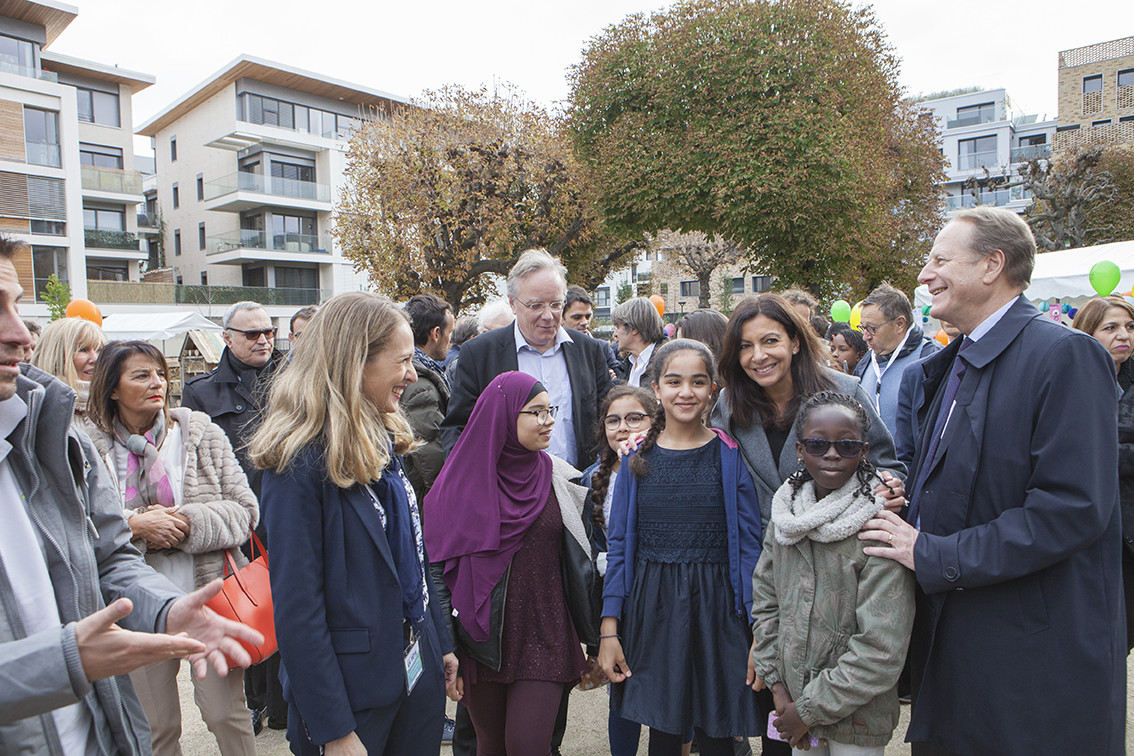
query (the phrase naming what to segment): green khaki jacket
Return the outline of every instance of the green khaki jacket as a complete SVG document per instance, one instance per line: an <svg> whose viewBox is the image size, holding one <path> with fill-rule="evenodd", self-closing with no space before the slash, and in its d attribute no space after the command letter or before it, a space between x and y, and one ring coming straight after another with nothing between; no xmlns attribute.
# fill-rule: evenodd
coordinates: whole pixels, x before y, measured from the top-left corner
<svg viewBox="0 0 1134 756"><path fill-rule="evenodd" d="M862 747L880 747L889 742L900 718L896 687L905 660L914 614L914 574L895 561L863 554L863 546L882 544L859 541L857 535L831 544L804 539L789 547L776 542L773 524L769 523L764 547L753 576L754 669L769 689L776 682L784 683L795 701L800 718L809 725L812 736Z"/></svg>

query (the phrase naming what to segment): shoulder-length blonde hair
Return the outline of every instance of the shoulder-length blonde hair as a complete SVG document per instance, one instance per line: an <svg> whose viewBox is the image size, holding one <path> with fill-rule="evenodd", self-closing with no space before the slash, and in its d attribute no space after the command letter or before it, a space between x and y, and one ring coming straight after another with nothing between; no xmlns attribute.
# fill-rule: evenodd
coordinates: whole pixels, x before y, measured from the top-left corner
<svg viewBox="0 0 1134 756"><path fill-rule="evenodd" d="M107 339L101 328L93 322L80 318L72 317L55 320L43 329L32 357L31 364L58 378L73 389L78 389L80 379L74 365L74 356L85 348L100 350L106 345Z"/></svg>
<svg viewBox="0 0 1134 756"><path fill-rule="evenodd" d="M267 401L267 413L249 445L250 458L258 468L284 472L306 446L318 441L324 446L327 477L336 485L344 488L378 479L390 461L389 445L392 438L396 454L403 454L415 447L414 435L400 408L395 413L384 413L362 393L366 361L389 347L395 331L400 327L410 328L407 315L387 298L363 291L338 295L319 308L296 344L289 363L272 379Z"/></svg>

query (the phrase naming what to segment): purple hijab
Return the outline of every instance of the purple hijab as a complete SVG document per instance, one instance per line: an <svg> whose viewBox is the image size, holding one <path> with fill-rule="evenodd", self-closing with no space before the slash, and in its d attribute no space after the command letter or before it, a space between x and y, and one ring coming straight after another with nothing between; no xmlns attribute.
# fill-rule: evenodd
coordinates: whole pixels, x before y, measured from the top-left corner
<svg viewBox="0 0 1134 756"><path fill-rule="evenodd" d="M517 435L518 412L542 387L532 376L519 372L506 372L496 377L481 394L462 433L425 500L425 540L431 561L444 562L444 575L458 619L476 643L489 639L490 595L507 568L526 531L538 517L550 495L553 462L546 452L528 450L519 443Z"/></svg>

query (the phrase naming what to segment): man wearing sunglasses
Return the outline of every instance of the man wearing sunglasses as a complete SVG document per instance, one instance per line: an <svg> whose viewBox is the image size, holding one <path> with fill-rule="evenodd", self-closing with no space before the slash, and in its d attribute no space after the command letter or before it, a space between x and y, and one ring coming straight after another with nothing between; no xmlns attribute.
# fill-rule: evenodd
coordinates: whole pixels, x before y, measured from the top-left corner
<svg viewBox="0 0 1134 756"><path fill-rule="evenodd" d="M896 437L899 391L902 373L912 364L941 350L941 344L927 337L914 321L910 301L903 292L885 283L875 289L863 302L860 328L870 350L857 364L854 374L859 377L865 392L872 400L887 429Z"/></svg>
<svg viewBox="0 0 1134 756"><path fill-rule="evenodd" d="M246 445L256 428L261 412L266 386L282 355L275 350L276 329L264 308L259 303L244 301L231 306L222 319L222 338L226 345L217 368L186 383L182 396L182 406L208 414L224 431L232 445L253 492L260 499L262 473L248 459ZM287 707L278 678L278 654L245 672L245 687L255 731L260 732L265 716L273 729L286 729ZM262 515L256 533L265 540Z"/></svg>

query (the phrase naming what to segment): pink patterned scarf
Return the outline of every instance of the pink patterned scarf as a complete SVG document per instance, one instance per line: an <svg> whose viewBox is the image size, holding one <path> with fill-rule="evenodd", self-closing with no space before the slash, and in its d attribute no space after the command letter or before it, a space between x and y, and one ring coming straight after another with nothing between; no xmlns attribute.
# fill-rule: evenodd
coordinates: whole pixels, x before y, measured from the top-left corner
<svg viewBox="0 0 1134 756"><path fill-rule="evenodd" d="M114 424L117 440L130 452L127 462L127 476L125 482L125 508L130 509L144 509L153 505L171 507L175 505L174 493L159 452L166 435L166 413L159 412L153 427L143 435L129 433L116 417Z"/></svg>

